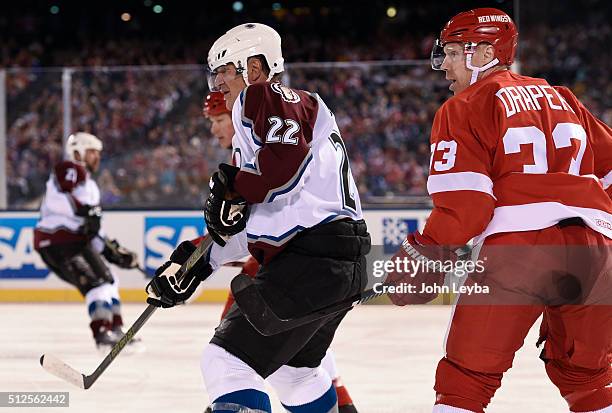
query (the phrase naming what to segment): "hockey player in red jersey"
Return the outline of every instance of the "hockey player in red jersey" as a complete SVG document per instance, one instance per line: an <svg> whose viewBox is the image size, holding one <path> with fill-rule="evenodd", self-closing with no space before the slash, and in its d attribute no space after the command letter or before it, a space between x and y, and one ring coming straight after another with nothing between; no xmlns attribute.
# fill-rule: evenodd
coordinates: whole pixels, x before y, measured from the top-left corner
<svg viewBox="0 0 612 413"><path fill-rule="evenodd" d="M289 88L280 83L284 65L280 35L270 27L255 22L234 27L215 42L209 52L210 86L224 93L234 126L232 165L222 164L211 180L211 190L204 211L208 231L215 242L210 252L208 263L194 271L179 285L173 282L175 272L193 249L192 243L181 243L164 266L160 267L147 289L150 304L166 307L181 303L192 294L195 285L224 263L251 253L261 266L255 278L255 285L274 312L284 318L293 318L359 293L367 285L365 255L370 251L370 238L362 215L359 197L350 169L347 153L333 114L316 94ZM321 364L337 328L347 312L342 312L273 336L264 336L254 329L240 309L235 305L222 321L202 355L201 368L213 412L271 412L270 400L265 390L264 378L272 384L285 409L293 413L319 413L338 412L337 396L330 377Z"/></svg>
<svg viewBox="0 0 612 413"><path fill-rule="evenodd" d="M395 258L421 261L430 264L439 259L457 259L452 249L471 240L482 246L478 257L484 264L484 272L464 282L469 286L481 282L491 289L489 297L463 294L458 298L445 345L446 356L437 364L434 413L483 412L501 383L502 375L511 367L513 358L533 324L543 314L540 343L545 342L541 357L550 380L557 386L572 412L612 412L611 368L612 354L611 282L612 258L612 203L606 191L612 182L612 136L610 128L590 114L567 87L552 87L543 79L522 76L508 70L514 59L518 34L510 16L496 9L482 8L458 14L445 25L432 52L432 68L445 71L453 95L437 111L431 133L431 160L428 190L435 204L423 230L409 235ZM388 276L389 284L409 283L440 284L444 276L432 265L429 270L420 270L409 277L397 269ZM435 297L436 289L424 294L389 294L397 305L427 302Z"/></svg>
<svg viewBox="0 0 612 413"><path fill-rule="evenodd" d="M218 91L213 91L206 96L202 113L206 117L211 121L211 132L218 140L220 146L231 151L234 131L231 115L231 111L226 107L225 99L222 92ZM349 394L340 377L337 373L335 358L332 351L328 350L321 364L329 374L337 394L338 400L339 413L358 413ZM250 255L242 267L241 272L251 277L255 277L259 268L257 261ZM234 297L230 291L220 318L223 319L234 303Z"/></svg>
<svg viewBox="0 0 612 413"><path fill-rule="evenodd" d="M136 254L119 245L116 240L107 240L101 228L100 190L91 176L99 168L102 143L97 137L89 133L77 132L67 139L65 151L66 159L55 166L46 185L46 191L40 210L41 216L34 233L34 245L44 262L56 275L77 288L84 297L91 320L90 325L97 347L106 347L115 344L123 335L122 328L123 323L117 281L102 257L107 261L123 268L133 268L138 265Z"/></svg>

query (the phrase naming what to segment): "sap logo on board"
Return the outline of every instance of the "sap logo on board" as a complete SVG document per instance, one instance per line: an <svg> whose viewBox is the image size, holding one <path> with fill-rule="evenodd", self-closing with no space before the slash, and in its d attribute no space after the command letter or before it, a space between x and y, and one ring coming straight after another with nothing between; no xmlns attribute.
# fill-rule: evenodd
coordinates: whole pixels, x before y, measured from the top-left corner
<svg viewBox="0 0 612 413"><path fill-rule="evenodd" d="M400 246L408 234L417 230L418 226L418 220L411 218L383 218L383 252L386 254L393 254L399 250Z"/></svg>
<svg viewBox="0 0 612 413"><path fill-rule="evenodd" d="M199 214L192 217L145 217L144 252L144 262L146 271L151 274L168 259L172 252L179 243L185 240L192 240L202 235L205 224L203 217Z"/></svg>
<svg viewBox="0 0 612 413"><path fill-rule="evenodd" d="M26 278L41 279L47 277L49 272L39 254L34 250L33 237L34 228L37 222L37 218L0 218L0 279L7 279L18 278L22 279Z"/></svg>

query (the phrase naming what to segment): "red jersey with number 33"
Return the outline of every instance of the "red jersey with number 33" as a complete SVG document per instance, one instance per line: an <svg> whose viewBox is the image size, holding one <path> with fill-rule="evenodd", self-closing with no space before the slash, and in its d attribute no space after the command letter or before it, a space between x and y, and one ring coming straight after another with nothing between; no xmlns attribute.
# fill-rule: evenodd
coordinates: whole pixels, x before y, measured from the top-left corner
<svg viewBox="0 0 612 413"><path fill-rule="evenodd" d="M441 245L461 245L474 238L475 243L494 233L536 230L549 227L566 218L579 217L593 229L612 239L612 202L609 195L612 190L612 130L592 115L566 87L550 87L546 80L523 76L504 70L490 75L472 85L443 104L436 114L431 135L431 161L428 189L435 205L422 234Z"/></svg>

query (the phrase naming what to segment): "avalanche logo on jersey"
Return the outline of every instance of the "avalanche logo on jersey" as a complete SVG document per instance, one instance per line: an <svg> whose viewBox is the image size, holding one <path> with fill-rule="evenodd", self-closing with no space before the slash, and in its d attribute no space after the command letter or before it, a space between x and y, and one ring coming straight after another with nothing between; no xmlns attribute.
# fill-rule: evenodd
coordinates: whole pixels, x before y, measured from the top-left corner
<svg viewBox="0 0 612 413"><path fill-rule="evenodd" d="M168 217L145 217L144 252L144 262L147 273L151 274L167 260L177 245L184 240L192 240L202 235L205 224L202 214L194 214L194 216Z"/></svg>
<svg viewBox="0 0 612 413"><path fill-rule="evenodd" d="M34 228L37 222L37 218L0 218L0 279L19 278L25 278L42 279L46 278L49 272L39 254L34 250L33 237Z"/></svg>
<svg viewBox="0 0 612 413"><path fill-rule="evenodd" d="M399 249L401 244L409 233L416 231L418 226L418 219L398 218L383 218L383 252L386 254L395 254Z"/></svg>
<svg viewBox="0 0 612 413"><path fill-rule="evenodd" d="M275 93L280 94L282 98L285 102L292 103L298 103L302 100L299 95L288 87L284 86L277 82L273 82L275 83L271 83L271 88Z"/></svg>

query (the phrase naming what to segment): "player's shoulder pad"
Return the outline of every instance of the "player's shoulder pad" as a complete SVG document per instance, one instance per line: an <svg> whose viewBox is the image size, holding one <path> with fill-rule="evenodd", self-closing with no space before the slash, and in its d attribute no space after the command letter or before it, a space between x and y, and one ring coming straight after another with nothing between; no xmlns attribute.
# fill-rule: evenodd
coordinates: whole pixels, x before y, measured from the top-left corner
<svg viewBox="0 0 612 413"><path fill-rule="evenodd" d="M579 112L580 106L582 106L580 102L573 92L568 87L564 86L552 86L559 94L570 106L577 114Z"/></svg>
<svg viewBox="0 0 612 413"><path fill-rule="evenodd" d="M451 116L454 119L460 119L465 121L466 115L471 114L467 119L492 117L498 111L502 110L502 104L500 100L496 98L496 94L509 80L514 74L508 71L505 71L496 76L488 76L478 81L466 90L450 98L438 110ZM459 118L452 116L456 114Z"/></svg>
<svg viewBox="0 0 612 413"><path fill-rule="evenodd" d="M318 109L318 99L313 95L305 91L290 88L278 82L266 82L249 85L241 94L240 97L243 108L243 115L248 119L255 120L262 109L267 116L278 116L285 119L289 118L306 120L310 121L314 124Z"/></svg>
<svg viewBox="0 0 612 413"><path fill-rule="evenodd" d="M81 164L66 160L65 160L55 165L53 172L56 180L62 192L70 192L77 186L86 181L87 173L85 169Z"/></svg>
<svg viewBox="0 0 612 413"><path fill-rule="evenodd" d="M446 100L435 113L434 121L443 121L449 125L447 126L458 126L459 121L463 125L469 122L472 116L477 113L473 106L475 102L470 102L470 96L463 96L459 95L457 96L453 96Z"/></svg>
<svg viewBox="0 0 612 413"><path fill-rule="evenodd" d="M431 131L431 142L433 143L439 140L453 140L471 145L475 142L488 146L493 145L497 135L495 131L498 125L498 120L502 109L501 104L495 101L495 92L487 88L486 95L482 94L480 100L475 96L470 97L470 100L466 100L466 96L453 96L443 103L435 114Z"/></svg>

